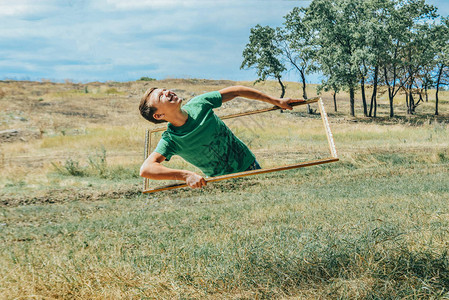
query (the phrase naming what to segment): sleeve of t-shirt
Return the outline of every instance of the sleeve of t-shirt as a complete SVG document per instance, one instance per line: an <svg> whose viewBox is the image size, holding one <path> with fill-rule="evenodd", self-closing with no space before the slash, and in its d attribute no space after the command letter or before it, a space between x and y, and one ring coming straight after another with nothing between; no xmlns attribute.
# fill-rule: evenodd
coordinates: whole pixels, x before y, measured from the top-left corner
<svg viewBox="0 0 449 300"><path fill-rule="evenodd" d="M166 157L166 161L168 161L170 160L172 156L176 154L176 148L172 141L163 137L162 137L158 143L154 151Z"/></svg>
<svg viewBox="0 0 449 300"><path fill-rule="evenodd" d="M202 95L201 96L202 100L209 102L212 106L213 108L217 108L221 106L222 104L222 97L220 92L218 91L212 91L214 92L209 92Z"/></svg>

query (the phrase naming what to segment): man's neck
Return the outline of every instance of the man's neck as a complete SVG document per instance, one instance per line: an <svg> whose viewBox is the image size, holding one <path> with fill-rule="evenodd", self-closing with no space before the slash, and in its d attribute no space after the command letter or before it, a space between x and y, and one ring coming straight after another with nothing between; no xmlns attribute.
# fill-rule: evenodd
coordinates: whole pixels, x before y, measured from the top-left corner
<svg viewBox="0 0 449 300"><path fill-rule="evenodd" d="M166 120L174 126L177 127L179 127L183 125L187 122L188 118L188 113L185 111L181 109L168 118Z"/></svg>

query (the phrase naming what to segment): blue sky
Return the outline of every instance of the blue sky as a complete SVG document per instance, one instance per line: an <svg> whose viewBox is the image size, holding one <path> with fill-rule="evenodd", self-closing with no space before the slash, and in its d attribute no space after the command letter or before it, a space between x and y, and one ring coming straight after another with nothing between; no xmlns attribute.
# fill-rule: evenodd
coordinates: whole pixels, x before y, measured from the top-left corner
<svg viewBox="0 0 449 300"><path fill-rule="evenodd" d="M144 76L160 79L169 78L195 78L245 80L255 80L256 76L254 70L240 70L243 49L248 41L250 29L257 24L275 26L281 26L284 16L295 6L309 5L310 1L290 0L86 0L0 0L0 75L0 79L33 80L49 79L55 81L72 80L76 82L101 81L132 81ZM442 15L449 15L448 1L438 0L427 0L428 3L436 5ZM309 76L308 82L318 82L318 75ZM286 79L298 81L296 74L290 73Z"/></svg>

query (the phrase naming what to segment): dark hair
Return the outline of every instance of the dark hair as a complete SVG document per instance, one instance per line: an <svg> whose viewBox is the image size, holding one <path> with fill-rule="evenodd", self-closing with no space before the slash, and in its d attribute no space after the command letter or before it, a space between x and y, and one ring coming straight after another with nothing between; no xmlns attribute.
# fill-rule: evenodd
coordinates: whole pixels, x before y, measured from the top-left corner
<svg viewBox="0 0 449 300"><path fill-rule="evenodd" d="M152 92L156 89L158 88L154 87L149 89L148 89L142 97L140 103L139 107L140 113L145 119L151 122L156 124L166 122L165 120L158 120L153 117L155 116L153 116L157 109L156 107L151 107L153 106L148 105L148 101Z"/></svg>

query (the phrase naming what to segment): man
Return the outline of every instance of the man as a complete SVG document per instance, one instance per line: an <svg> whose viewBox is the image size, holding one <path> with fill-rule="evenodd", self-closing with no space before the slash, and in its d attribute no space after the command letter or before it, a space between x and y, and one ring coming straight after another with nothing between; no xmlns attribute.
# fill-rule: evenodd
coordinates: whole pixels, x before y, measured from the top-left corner
<svg viewBox="0 0 449 300"><path fill-rule="evenodd" d="M206 93L193 98L181 108L181 100L174 92L164 89L152 88L147 90L141 100L139 108L142 116L149 121L155 123L169 122L166 130L163 134L156 148L145 161L140 170L140 176L156 180L182 180L192 188L200 188L206 185L205 179L200 175L187 170L177 170L166 167L161 164L165 160L169 161L173 155L177 154L190 163L198 167L207 176L215 176L251 170L261 169L254 155L242 141L238 139L224 123L215 114L212 109L219 107L224 103L238 97L243 97L269 103L284 109L292 110L291 103L305 101L297 99L284 99L272 97L252 88L241 86L231 86L218 91Z"/></svg>

